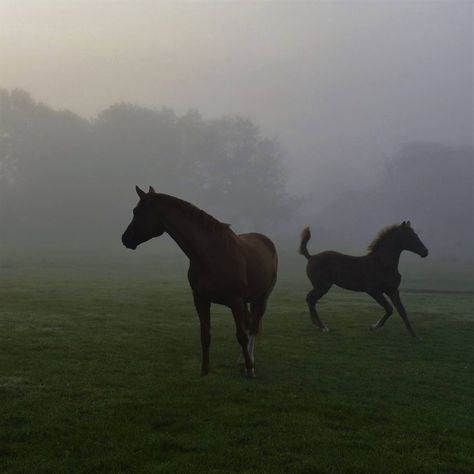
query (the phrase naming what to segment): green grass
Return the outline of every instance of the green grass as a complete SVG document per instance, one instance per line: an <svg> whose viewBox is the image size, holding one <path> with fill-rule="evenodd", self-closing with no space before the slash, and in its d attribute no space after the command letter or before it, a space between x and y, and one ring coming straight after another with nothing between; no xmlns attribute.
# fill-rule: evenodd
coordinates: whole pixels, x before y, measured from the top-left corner
<svg viewBox="0 0 474 474"><path fill-rule="evenodd" d="M366 330L382 313L366 295L333 290L322 300L319 312L332 331L320 334L310 323L303 299L308 287L303 274L283 275L272 298L256 348L256 380L241 378L235 363L238 353L230 311L215 305L212 315L211 375L201 379L198 323L180 259L177 275L162 271L159 263L133 264L127 253L127 264L68 263L5 264L0 270L0 473L96 473L143 472L147 473L226 472L270 473L363 472L474 472L474 320L471 294L406 293L402 295L414 327L425 340L420 344L410 338L396 314L377 334Z"/></svg>

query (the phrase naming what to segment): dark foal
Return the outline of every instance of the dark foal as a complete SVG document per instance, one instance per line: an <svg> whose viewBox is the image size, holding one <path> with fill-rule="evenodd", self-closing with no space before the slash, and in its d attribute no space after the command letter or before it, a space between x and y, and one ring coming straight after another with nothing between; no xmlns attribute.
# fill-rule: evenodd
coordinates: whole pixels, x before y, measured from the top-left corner
<svg viewBox="0 0 474 474"><path fill-rule="evenodd" d="M408 221L398 225L394 225L383 229L368 247L369 253L364 256L351 256L332 251L325 251L311 256L307 249L307 244L311 236L309 228L303 229L299 252L308 259L307 274L313 286L306 298L310 313L312 322L323 331L329 330L321 320L316 310L316 303L334 284L345 289L367 293L375 299L384 309L386 313L369 329L374 330L382 327L393 312L393 308L384 296L384 293L389 297L405 324L410 334L419 339L412 327L400 298L399 289L401 278L398 268L400 255L403 250L408 250L424 258L428 255L428 251L415 232Z"/></svg>
<svg viewBox="0 0 474 474"><path fill-rule="evenodd" d="M237 235L231 230L229 225L221 222L188 202L169 195L157 193L150 187L148 194L136 187L140 201L133 211L134 217L122 237L122 242L127 248L134 249L141 243L167 232L187 256L190 261L188 278L193 294L194 302L200 321L202 353L202 375L206 375L209 371L210 323L210 310L211 302L228 306L231 310L235 321L237 338L241 348L241 356L245 364L246 376L254 377L254 341L266 308L267 300L276 282L277 268L277 255L274 243L264 235L253 233Z"/></svg>

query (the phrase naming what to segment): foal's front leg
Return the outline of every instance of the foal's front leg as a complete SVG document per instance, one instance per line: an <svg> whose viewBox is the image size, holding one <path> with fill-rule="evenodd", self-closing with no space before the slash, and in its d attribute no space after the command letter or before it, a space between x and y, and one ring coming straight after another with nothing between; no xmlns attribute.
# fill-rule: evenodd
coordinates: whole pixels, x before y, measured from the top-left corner
<svg viewBox="0 0 474 474"><path fill-rule="evenodd" d="M194 295L194 302L200 321L201 342L202 350L202 360L201 375L207 375L209 372L209 350L211 338L210 331L210 302L198 297L197 295Z"/></svg>
<svg viewBox="0 0 474 474"><path fill-rule="evenodd" d="M385 314L374 324L369 327L371 331L375 330L383 326L388 318L392 315L393 311L392 307L389 303L384 296L382 292L375 291L371 291L367 293L377 302L384 308Z"/></svg>
<svg viewBox="0 0 474 474"><path fill-rule="evenodd" d="M242 353L244 358L246 370L246 375L249 377L255 377L255 374L252 360L249 353L248 346L249 338L248 338L246 321L247 317L247 311L244 303L242 299L240 299L231 304L230 306L234 319L236 327L236 336L241 348Z"/></svg>
<svg viewBox="0 0 474 474"><path fill-rule="evenodd" d="M417 335L409 322L407 314L405 309L401 301L398 289L397 290L393 290L387 293L394 305L406 326L410 334L418 340L420 341L423 339Z"/></svg>

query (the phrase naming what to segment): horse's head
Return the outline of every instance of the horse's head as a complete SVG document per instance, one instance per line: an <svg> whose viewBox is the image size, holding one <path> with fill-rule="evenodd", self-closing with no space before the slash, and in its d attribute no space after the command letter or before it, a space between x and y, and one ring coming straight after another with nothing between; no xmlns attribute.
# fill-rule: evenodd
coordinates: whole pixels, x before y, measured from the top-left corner
<svg viewBox="0 0 474 474"><path fill-rule="evenodd" d="M404 221L399 227L398 231L399 235L399 242L403 250L407 250L412 252L424 258L428 255L428 250L422 242L411 226L410 221Z"/></svg>
<svg viewBox="0 0 474 474"><path fill-rule="evenodd" d="M155 192L151 185L147 194L136 185L136 191L140 199L137 205L133 210L133 217L122 237L122 242L126 248L135 250L138 245L155 237L162 235L165 230L161 222L157 217L156 212L153 212L154 207L153 205Z"/></svg>

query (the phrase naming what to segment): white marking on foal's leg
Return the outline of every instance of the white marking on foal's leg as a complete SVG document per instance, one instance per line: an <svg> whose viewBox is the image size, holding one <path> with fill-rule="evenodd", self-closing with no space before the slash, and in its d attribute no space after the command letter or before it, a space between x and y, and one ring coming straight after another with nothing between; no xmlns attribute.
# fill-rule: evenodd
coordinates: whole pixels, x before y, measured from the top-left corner
<svg viewBox="0 0 474 474"><path fill-rule="evenodd" d="M376 323L371 325L369 329L372 331L376 330L381 327L381 323L382 319L381 319L376 322Z"/></svg>

